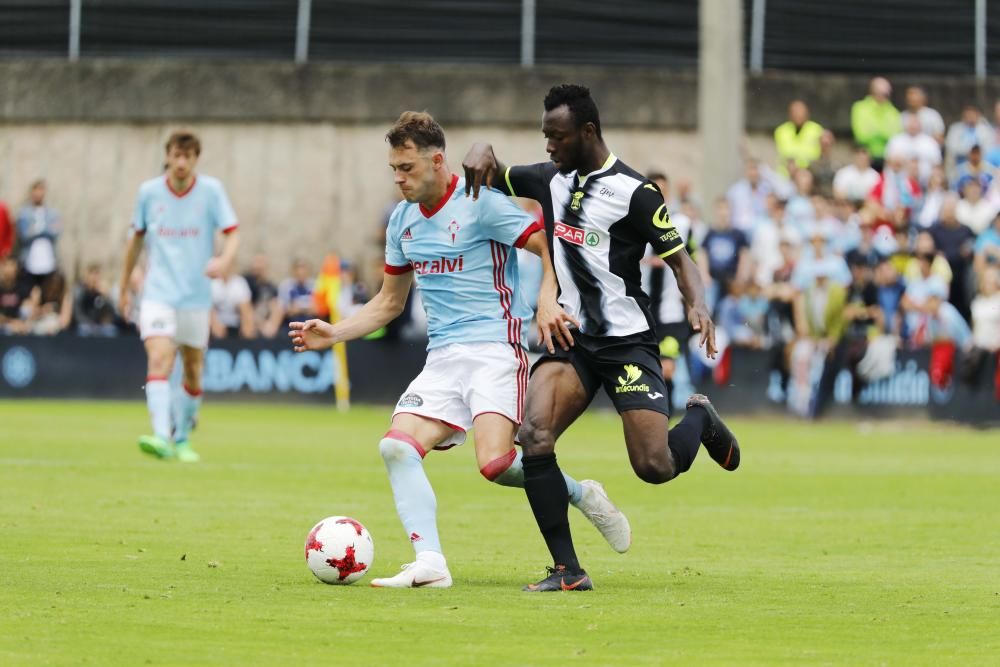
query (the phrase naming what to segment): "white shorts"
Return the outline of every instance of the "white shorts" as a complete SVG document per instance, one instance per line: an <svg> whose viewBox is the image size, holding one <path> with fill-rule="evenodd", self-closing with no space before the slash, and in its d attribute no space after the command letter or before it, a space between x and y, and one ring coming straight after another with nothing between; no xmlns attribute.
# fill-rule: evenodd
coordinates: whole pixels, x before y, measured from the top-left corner
<svg viewBox="0 0 1000 667"><path fill-rule="evenodd" d="M454 430L453 435L437 445L435 449L446 449L463 443L477 416L486 413L497 413L520 425L523 415L523 404L528 382L529 368L527 353L521 346L498 342L481 343L454 343L430 350L422 371L410 384L398 402L393 414L410 413L440 421Z"/></svg>
<svg viewBox="0 0 1000 667"><path fill-rule="evenodd" d="M167 337L173 339L176 344L201 349L207 348L210 334L209 309L179 309L157 302L143 300L140 305L139 326L140 335L143 340L153 337Z"/></svg>

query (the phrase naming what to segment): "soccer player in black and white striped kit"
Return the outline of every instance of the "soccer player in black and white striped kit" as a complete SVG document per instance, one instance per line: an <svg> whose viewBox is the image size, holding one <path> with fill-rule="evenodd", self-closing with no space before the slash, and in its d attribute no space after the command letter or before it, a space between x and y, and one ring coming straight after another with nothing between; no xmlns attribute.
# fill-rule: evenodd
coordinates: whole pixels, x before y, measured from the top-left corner
<svg viewBox="0 0 1000 667"><path fill-rule="evenodd" d="M534 199L541 204L560 289L559 304L580 326L571 333L568 320L563 326L572 345L542 356L533 368L526 400L526 415L517 437L523 449L525 492L554 562L547 577L524 588L529 591L589 590L593 587L575 552L567 517L567 490L554 453L556 440L584 411L602 386L621 415L630 462L638 478L653 484L666 483L689 469L701 444L724 470L736 470L741 459L738 443L706 396L695 394L688 400L686 416L671 430L668 425L669 410L648 297L641 289L640 264L648 243L673 271L687 307L688 321L711 357L715 354L714 325L704 302L704 287L656 185L616 158L603 141L598 109L587 88L569 83L553 87L544 100L543 131L550 162L506 168L496 157L490 144L475 144L465 158L466 192L477 198L481 185L491 185L510 195Z"/></svg>

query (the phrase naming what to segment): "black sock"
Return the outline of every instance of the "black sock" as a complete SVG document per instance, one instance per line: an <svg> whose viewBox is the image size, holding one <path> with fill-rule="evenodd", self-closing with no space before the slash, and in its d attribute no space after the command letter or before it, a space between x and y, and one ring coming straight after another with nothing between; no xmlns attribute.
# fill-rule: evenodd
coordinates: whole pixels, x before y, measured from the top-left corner
<svg viewBox="0 0 1000 667"><path fill-rule="evenodd" d="M524 486L530 505L555 565L564 565L569 572L574 573L582 572L573 545L568 518L569 499L565 481L556 461L555 453L533 456L524 456L522 460L524 471Z"/></svg>
<svg viewBox="0 0 1000 667"><path fill-rule="evenodd" d="M701 435L705 427L708 415L704 408L698 405L689 407L683 419L669 431L668 445L673 455L678 475L689 470L699 450L701 442Z"/></svg>

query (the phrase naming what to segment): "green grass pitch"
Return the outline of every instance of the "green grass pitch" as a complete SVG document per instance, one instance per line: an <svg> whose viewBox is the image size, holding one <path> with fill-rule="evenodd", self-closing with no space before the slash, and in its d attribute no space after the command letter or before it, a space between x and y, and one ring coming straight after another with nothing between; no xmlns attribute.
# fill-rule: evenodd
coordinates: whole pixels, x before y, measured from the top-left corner
<svg viewBox="0 0 1000 667"><path fill-rule="evenodd" d="M456 585L450 590L379 590L366 586L371 577L392 574L413 555L396 518L376 443L387 426L387 408L359 408L341 415L330 408L208 402L195 440L204 462L188 467L142 457L133 440L148 427L142 403L0 402L0 665L862 665L1000 665L1000 435L926 424L808 423L758 419L733 420L744 449L742 468L726 474L702 451L689 475L661 487L643 485L629 470L615 414L588 414L562 439L559 452L563 468L579 478L599 478L632 521L635 539L630 554L616 555L574 509L571 523L581 557L596 583L594 593L524 594L520 586L542 576L547 555L522 492L492 486L479 477L470 446L427 457L426 466L438 495L440 530ZM372 572L354 587L327 586L316 581L303 563L303 541L313 522L332 514L354 515L371 529L377 550Z"/></svg>

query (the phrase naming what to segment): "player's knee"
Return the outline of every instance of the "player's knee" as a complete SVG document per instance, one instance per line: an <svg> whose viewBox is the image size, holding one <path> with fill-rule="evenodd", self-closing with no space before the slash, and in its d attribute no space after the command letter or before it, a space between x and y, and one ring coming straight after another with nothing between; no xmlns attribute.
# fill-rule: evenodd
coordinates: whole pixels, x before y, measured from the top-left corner
<svg viewBox="0 0 1000 667"><path fill-rule="evenodd" d="M518 486L518 484L513 484L509 482L516 481L518 470L512 470L512 466L514 465L517 458L517 450L512 447L509 451L494 458L479 469L485 479L503 486ZM522 481L520 486L523 486L523 472L519 475Z"/></svg>
<svg viewBox="0 0 1000 667"><path fill-rule="evenodd" d="M383 459L387 464L400 461L416 452L423 458L423 450L414 442L407 442L388 434L379 442L379 450Z"/></svg>
<svg viewBox="0 0 1000 667"><path fill-rule="evenodd" d="M650 484L662 484L669 481L675 477L676 473L674 467L669 459L662 457L645 457L631 463L635 474L643 481Z"/></svg>
<svg viewBox="0 0 1000 667"><path fill-rule="evenodd" d="M525 455L532 456L549 453L554 450L554 437L551 430L543 425L537 420L533 419L529 416L522 424L518 433L518 441Z"/></svg>

